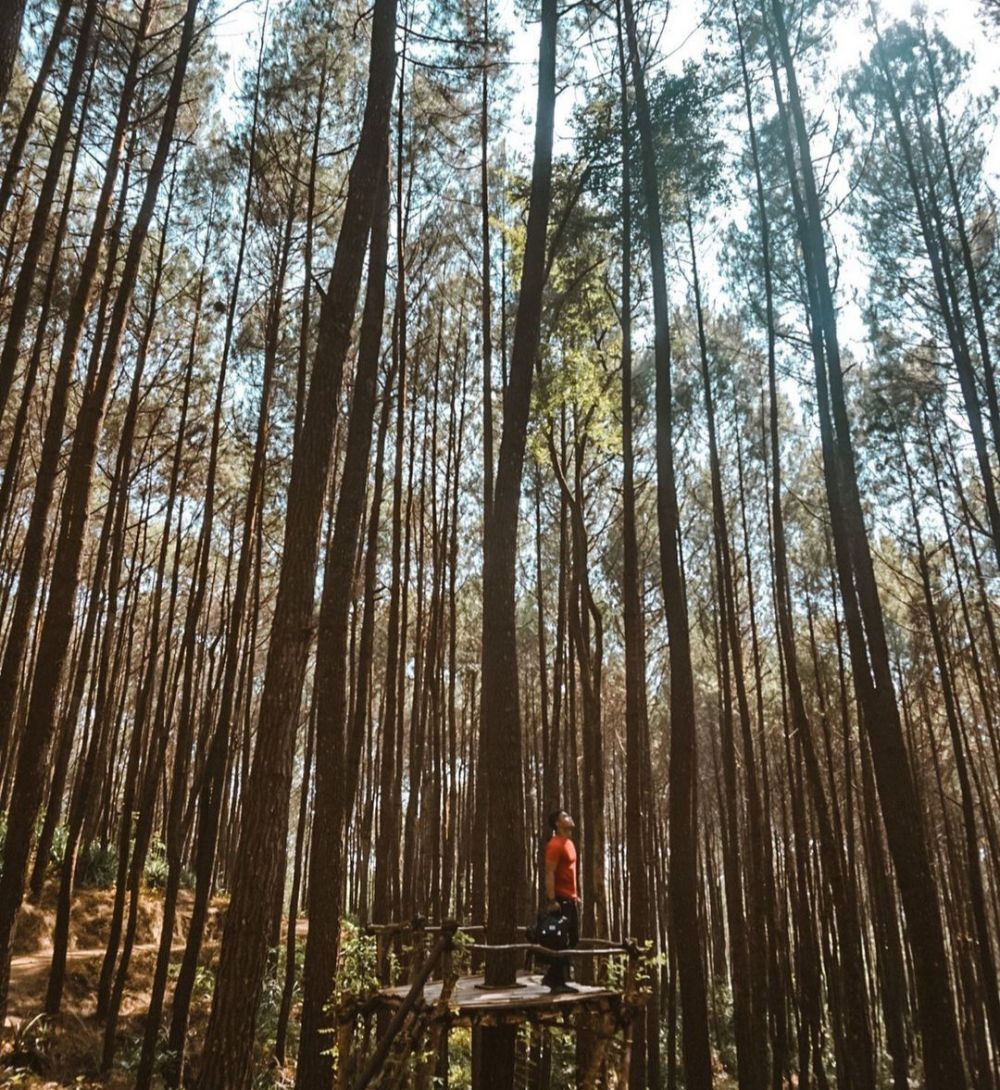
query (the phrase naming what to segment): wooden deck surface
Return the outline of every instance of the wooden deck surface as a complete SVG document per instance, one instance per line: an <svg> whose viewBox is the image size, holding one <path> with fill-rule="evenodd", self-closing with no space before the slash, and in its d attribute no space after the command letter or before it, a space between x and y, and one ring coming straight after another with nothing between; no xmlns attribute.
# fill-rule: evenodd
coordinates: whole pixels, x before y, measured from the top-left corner
<svg viewBox="0 0 1000 1090"><path fill-rule="evenodd" d="M458 1007L460 1015L475 1016L479 1014L520 1011L535 1008L554 1009L597 1001L617 999L621 994L602 987L574 984L577 991L572 993L553 994L541 981L541 973L519 972L517 976L518 986L498 990L476 987L484 982L483 976L465 976L458 979L451 997L452 1004ZM409 985L382 989L379 996L382 1002L395 1006L408 994ZM430 1004L440 997L441 983L431 981L424 987L424 1000Z"/></svg>

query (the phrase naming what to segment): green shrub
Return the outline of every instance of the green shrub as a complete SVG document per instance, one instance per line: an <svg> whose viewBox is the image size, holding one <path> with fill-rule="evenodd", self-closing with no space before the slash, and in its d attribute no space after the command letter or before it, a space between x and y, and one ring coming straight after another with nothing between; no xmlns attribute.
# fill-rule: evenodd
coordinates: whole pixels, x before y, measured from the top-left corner
<svg viewBox="0 0 1000 1090"><path fill-rule="evenodd" d="M161 889L165 887L169 871L166 848L163 842L157 838L153 838L150 843L143 870L143 882L150 889Z"/></svg>
<svg viewBox="0 0 1000 1090"><path fill-rule="evenodd" d="M472 1063L471 1029L464 1027L456 1027L450 1031L448 1041L448 1082L449 1090L470 1090L472 1083L471 1067Z"/></svg>
<svg viewBox="0 0 1000 1090"><path fill-rule="evenodd" d="M116 848L95 843L87 846L81 854L80 859L77 885L82 888L104 889L114 886L117 875L118 857Z"/></svg>
<svg viewBox="0 0 1000 1090"><path fill-rule="evenodd" d="M254 1072L251 1085L253 1090L290 1090L294 1083L294 1075L288 1066L281 1067L275 1063L274 1053L285 974L285 947L283 946L274 952L273 972L269 973L265 979L257 1021L255 1049ZM293 1009L301 994L301 972L304 961L305 942L297 942L295 946L295 959L296 971L292 997ZM293 1056L297 1053L299 1020L293 1016L289 1020L287 1028L286 1055Z"/></svg>
<svg viewBox="0 0 1000 1090"><path fill-rule="evenodd" d="M63 824L59 824L54 831L49 856L49 861L57 867L61 867L65 856L65 851L68 838L68 828Z"/></svg>
<svg viewBox="0 0 1000 1090"><path fill-rule="evenodd" d="M143 870L143 882L148 889L164 889L167 883L169 872L169 863L167 855L166 845L159 838L152 838ZM193 889L195 884L195 875L187 866L181 866L179 877L179 887L185 889Z"/></svg>
<svg viewBox="0 0 1000 1090"><path fill-rule="evenodd" d="M377 971L377 943L374 936L368 934L353 921L346 919L342 921L337 977L333 1002L345 995L362 995L377 990L379 986Z"/></svg>

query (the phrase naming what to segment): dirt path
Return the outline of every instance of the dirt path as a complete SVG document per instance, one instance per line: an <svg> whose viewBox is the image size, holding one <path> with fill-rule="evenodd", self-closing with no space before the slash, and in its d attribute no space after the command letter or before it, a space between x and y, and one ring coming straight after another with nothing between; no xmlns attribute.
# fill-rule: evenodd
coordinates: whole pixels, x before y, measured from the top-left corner
<svg viewBox="0 0 1000 1090"><path fill-rule="evenodd" d="M48 951L27 955L16 956L11 959L10 982L12 987L34 979L43 972L47 972L51 963L52 953ZM66 957L67 967L83 962L104 957L107 948L103 947L68 951ZM132 956L150 952L157 952L159 945L158 941L133 945ZM303 937L308 933L308 920L298 919L296 925L296 936ZM182 943L171 947L172 956L182 954L186 946ZM203 948L209 949L217 945L217 942L207 942Z"/></svg>
<svg viewBox="0 0 1000 1090"><path fill-rule="evenodd" d="M47 972L51 964L52 952L44 952L35 954L18 956L11 959L10 980L12 987L32 980L43 972ZM106 947L91 949L67 951L66 960L67 967L82 962L105 957ZM159 943L145 943L133 945L133 955L157 950ZM184 945L172 948L172 953L183 953Z"/></svg>

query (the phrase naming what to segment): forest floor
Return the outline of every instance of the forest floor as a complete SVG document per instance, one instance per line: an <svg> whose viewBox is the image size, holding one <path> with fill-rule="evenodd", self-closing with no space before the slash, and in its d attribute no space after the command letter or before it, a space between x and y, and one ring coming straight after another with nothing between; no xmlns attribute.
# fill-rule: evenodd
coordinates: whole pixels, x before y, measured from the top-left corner
<svg viewBox="0 0 1000 1090"><path fill-rule="evenodd" d="M72 1087L76 1090L129 1090L133 1088L162 922L162 894L156 889L145 889L139 902L139 920L118 1026L118 1044L112 1069L100 1072L104 1026L96 1015L97 985L105 952L114 900L113 889L79 890L75 896L61 1015L50 1021L43 1014L52 950L51 938L55 915L56 883L49 883L37 904L24 903L15 933L7 1021L0 1047L0 1089L49 1090ZM197 978L190 1020L191 1053L197 1057L210 1010L214 970L225 900L214 903L203 950L204 973ZM182 890L173 937L174 971L181 960L190 912L191 894ZM258 1056L259 1068L269 1076L254 1085L276 1087L290 1085L291 1070L275 1066L267 1048ZM716 1085L722 1090L735 1086L721 1067L716 1068ZM296 933L304 938L308 923L300 918ZM14 1048L21 1049L15 1063L11 1053ZM163 1026L170 1025L168 1009ZM460 1077L453 1084L465 1084Z"/></svg>
<svg viewBox="0 0 1000 1090"><path fill-rule="evenodd" d="M67 1086L108 1090L124 1090L132 1084L162 924L162 896L158 890L145 890L140 900L137 931L118 1027L119 1044L113 1069L103 1074L98 1071L104 1028L96 1017L97 984L106 947L114 897L114 890L78 890L74 902L62 1013L54 1021L42 1017L52 949L51 939L55 913L56 884L48 883L38 904L24 904L15 933L5 1042L0 1047L0 1064L11 1062L11 1048L21 1047L24 1058L10 1068L0 1067L0 1087L29 1087L35 1090ZM174 953L178 962L183 951L192 895L182 891L174 937ZM191 1021L192 1035L199 1036L207 1019L211 988L197 990ZM214 954L223 901L213 905L205 951L209 958Z"/></svg>

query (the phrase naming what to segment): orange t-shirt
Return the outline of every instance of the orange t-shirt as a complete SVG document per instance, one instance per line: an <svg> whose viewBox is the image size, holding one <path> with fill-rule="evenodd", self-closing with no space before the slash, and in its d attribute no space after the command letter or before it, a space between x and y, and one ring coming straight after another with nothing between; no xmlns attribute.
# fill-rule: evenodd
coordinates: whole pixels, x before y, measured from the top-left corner
<svg viewBox="0 0 1000 1090"><path fill-rule="evenodd" d="M546 863L555 865L554 887L556 899L575 899L577 895L577 850L571 839L553 834L546 848Z"/></svg>

